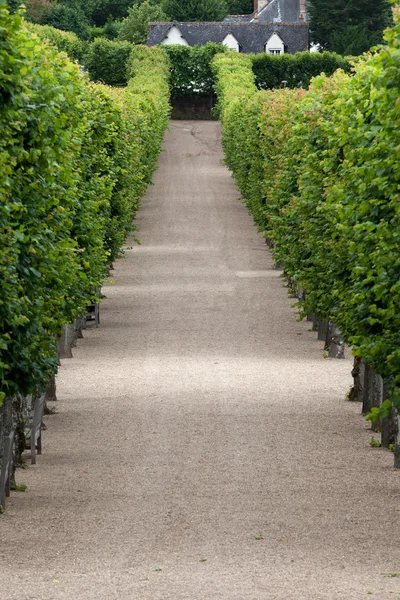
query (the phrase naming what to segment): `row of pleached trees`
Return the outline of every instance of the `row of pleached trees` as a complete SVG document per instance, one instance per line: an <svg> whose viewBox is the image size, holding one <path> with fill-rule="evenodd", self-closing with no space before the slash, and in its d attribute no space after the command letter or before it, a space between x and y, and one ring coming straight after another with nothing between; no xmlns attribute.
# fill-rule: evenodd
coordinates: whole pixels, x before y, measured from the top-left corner
<svg viewBox="0 0 400 600"><path fill-rule="evenodd" d="M275 259L281 265L298 297L302 313L329 325L337 348L343 341L351 346L356 359L354 374L356 378L351 397L362 399L365 413L383 428L385 444L395 450L395 464L400 468L399 419L400 396L400 22L400 6L394 8L395 26L384 34L387 45L372 55L359 60L352 75L339 70L331 77L317 76L308 89L257 91L250 59L246 55L219 54L214 59L220 115L223 129L223 142L227 163L257 224L273 248Z"/></svg>
<svg viewBox="0 0 400 600"><path fill-rule="evenodd" d="M24 446L24 434L37 398L43 393L58 367L58 342L64 326L77 320L93 302L113 260L121 255L124 240L133 227L133 217L154 169L169 116L169 68L167 56L159 49L134 48L129 59L129 82L126 88L113 88L91 82L77 64L26 25L19 14L11 13L4 2L0 2L0 121L2 134L0 138L0 316L0 463L6 438L15 429L15 455L17 464Z"/></svg>

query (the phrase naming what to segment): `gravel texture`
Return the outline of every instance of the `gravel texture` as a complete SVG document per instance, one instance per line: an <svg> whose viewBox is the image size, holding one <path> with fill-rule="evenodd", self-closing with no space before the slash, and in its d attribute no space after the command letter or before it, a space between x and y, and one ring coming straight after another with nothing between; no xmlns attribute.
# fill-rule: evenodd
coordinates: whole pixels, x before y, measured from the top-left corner
<svg viewBox="0 0 400 600"><path fill-rule="evenodd" d="M43 454L35 465L18 472L18 480L29 485L27 493L12 493L7 513L0 518L0 599L5 600L212 600L359 600L369 597L384 600L400 597L400 574L399 513L400 476L388 451L369 447L370 430L360 415L360 406L343 400L350 385L351 360L323 359L322 347L306 322L297 322L294 308L262 237L258 234L223 163L219 125L213 122L179 122L171 122L158 170L137 218L141 246L134 245L116 265L101 308L101 328L89 328L75 350L73 359L63 361L58 378L58 399L43 436Z"/></svg>

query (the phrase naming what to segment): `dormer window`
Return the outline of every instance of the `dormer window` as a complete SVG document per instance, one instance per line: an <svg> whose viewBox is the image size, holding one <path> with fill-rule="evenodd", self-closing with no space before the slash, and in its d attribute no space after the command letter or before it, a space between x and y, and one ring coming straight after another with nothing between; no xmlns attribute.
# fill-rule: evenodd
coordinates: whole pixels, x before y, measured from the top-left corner
<svg viewBox="0 0 400 600"><path fill-rule="evenodd" d="M224 39L223 38L222 44L233 50L240 52L240 44L232 33L228 33Z"/></svg>
<svg viewBox="0 0 400 600"><path fill-rule="evenodd" d="M274 55L279 55L285 53L285 46L283 41L277 32L274 32L268 40L265 45L265 52Z"/></svg>
<svg viewBox="0 0 400 600"><path fill-rule="evenodd" d="M170 44L189 45L187 41L182 34L179 28L175 25L173 25L169 30L166 36L160 43L166 45Z"/></svg>

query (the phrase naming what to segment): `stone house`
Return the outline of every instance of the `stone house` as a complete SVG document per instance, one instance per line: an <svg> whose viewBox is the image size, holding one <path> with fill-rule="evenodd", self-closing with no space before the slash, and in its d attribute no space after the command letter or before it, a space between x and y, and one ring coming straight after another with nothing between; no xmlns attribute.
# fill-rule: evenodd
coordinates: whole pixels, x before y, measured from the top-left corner
<svg viewBox="0 0 400 600"><path fill-rule="evenodd" d="M148 40L148 46L163 44L204 45L209 42L221 43L238 52L251 53L258 53L267 52L271 54L293 53L309 50L309 31L305 6L305 0L255 0L254 11L251 15L229 17L222 22L170 22L166 23L156 22L149 23Z"/></svg>

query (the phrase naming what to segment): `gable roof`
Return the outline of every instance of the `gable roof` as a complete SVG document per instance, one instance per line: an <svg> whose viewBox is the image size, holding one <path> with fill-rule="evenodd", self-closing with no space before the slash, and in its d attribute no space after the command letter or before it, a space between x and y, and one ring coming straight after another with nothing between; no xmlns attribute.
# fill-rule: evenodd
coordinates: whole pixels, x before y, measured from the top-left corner
<svg viewBox="0 0 400 600"><path fill-rule="evenodd" d="M149 24L147 46L160 45L173 25L179 28L183 36L191 46L196 45L204 45L208 42L221 43L230 32L236 38L245 53L257 53L264 52L266 43L273 33L278 33L285 45L287 53L294 53L300 51L305 51L309 49L309 31L308 24L300 23L277 23L257 21L253 22L174 22L170 23L154 22Z"/></svg>
<svg viewBox="0 0 400 600"><path fill-rule="evenodd" d="M178 23L174 22L172 22L168 23L169 27L167 28L163 37L160 43L166 38L171 30L175 28L178 29L179 32L180 30L181 36L184 40L185 38L185 36L183 35ZM186 41L190 44L190 43L187 39Z"/></svg>

